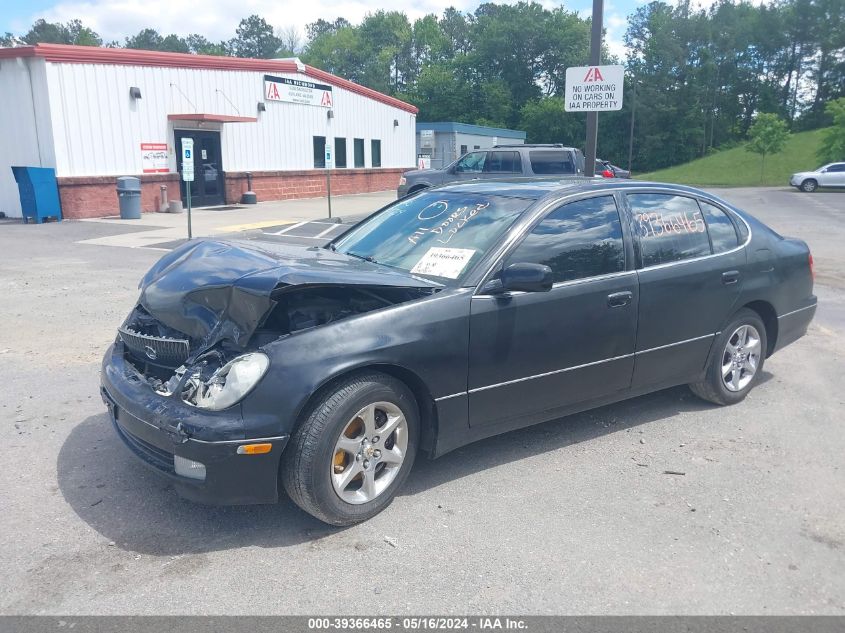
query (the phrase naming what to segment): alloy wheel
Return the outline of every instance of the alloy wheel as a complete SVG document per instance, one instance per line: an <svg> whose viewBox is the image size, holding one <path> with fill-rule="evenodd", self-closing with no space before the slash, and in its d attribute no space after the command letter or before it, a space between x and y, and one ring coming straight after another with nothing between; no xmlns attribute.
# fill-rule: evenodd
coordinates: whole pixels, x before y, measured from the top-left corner
<svg viewBox="0 0 845 633"><path fill-rule="evenodd" d="M332 484L337 495L344 501L351 504L362 504L373 500L385 491L399 474L407 452L408 442L408 425L405 416L396 405L386 402L377 402L360 409L344 427L336 442L330 467Z"/></svg>
<svg viewBox="0 0 845 633"><path fill-rule="evenodd" d="M723 353L721 367L721 373L724 386L730 391L737 392L746 388L752 381L759 365L761 350L761 341L760 334L754 326L746 324L738 327L729 338Z"/></svg>

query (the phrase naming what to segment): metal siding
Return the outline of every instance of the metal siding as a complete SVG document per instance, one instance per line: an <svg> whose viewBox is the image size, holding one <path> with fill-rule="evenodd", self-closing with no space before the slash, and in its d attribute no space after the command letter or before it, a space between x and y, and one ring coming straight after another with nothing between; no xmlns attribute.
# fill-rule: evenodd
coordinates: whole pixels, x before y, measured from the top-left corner
<svg viewBox="0 0 845 633"><path fill-rule="evenodd" d="M197 127L193 122L168 121L167 114L206 113L258 117L258 123L225 123L220 126L205 124L202 129L220 129L224 171L300 170L313 168L312 136L346 136L351 167L353 138L365 138L365 167L371 167L369 140L382 140L382 167L412 167L415 163L415 115L337 87L333 88L335 118L328 121L325 108L281 102L267 102L265 113L257 113L257 103L263 100L263 73L222 70L50 63L48 67L49 82L56 86L54 114L58 175L79 176L136 174L141 172L140 142L165 142L171 145L171 169L176 170L176 156L173 150L173 130ZM129 96L129 86L139 86L143 98L134 102ZM292 73L269 73L297 79L305 77ZM400 122L394 129L393 120Z"/></svg>
<svg viewBox="0 0 845 633"><path fill-rule="evenodd" d="M26 166L55 167L55 159L52 149L52 136L50 128L50 115L43 59L4 59L0 65L0 94L5 95L0 101L0 171L0 210L10 217L22 217L18 188L10 167L19 165Z"/></svg>

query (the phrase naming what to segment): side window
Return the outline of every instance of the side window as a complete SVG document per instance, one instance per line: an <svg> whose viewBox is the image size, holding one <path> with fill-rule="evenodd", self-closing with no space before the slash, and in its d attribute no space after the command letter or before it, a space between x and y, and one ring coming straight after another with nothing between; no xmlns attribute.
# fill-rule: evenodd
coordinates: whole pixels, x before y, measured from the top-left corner
<svg viewBox="0 0 845 633"><path fill-rule="evenodd" d="M335 149L334 166L337 168L347 168L347 161L346 138L335 137L334 142L334 151Z"/></svg>
<svg viewBox="0 0 845 633"><path fill-rule="evenodd" d="M602 196L565 204L549 213L525 238L505 262L505 266L514 263L538 263L546 265L552 269L554 282L562 282L623 271L625 263L622 228L616 204L613 196Z"/></svg>
<svg viewBox="0 0 845 633"><path fill-rule="evenodd" d="M699 200L699 205L704 216L714 253L720 253L725 252L737 247L739 243L735 226L733 222L722 210L715 206L704 201Z"/></svg>
<svg viewBox="0 0 845 633"><path fill-rule="evenodd" d="M314 168L325 168L325 151L326 137L322 136L313 136L313 148Z"/></svg>
<svg viewBox="0 0 845 633"><path fill-rule="evenodd" d="M468 149L467 145L461 145L460 148L460 155L463 155L467 153Z"/></svg>
<svg viewBox="0 0 845 633"><path fill-rule="evenodd" d="M456 168L456 173L481 173L484 168L487 152L475 152L468 154L458 161Z"/></svg>
<svg viewBox="0 0 845 633"><path fill-rule="evenodd" d="M845 163L841 163L839 164L834 164L829 167L828 167L826 171L829 172L834 173L845 172Z"/></svg>
<svg viewBox="0 0 845 633"><path fill-rule="evenodd" d="M688 259L711 254L711 250L706 227L699 207L696 200L682 196L662 194L642 193L644 194L627 194L640 240L643 267Z"/></svg>
<svg viewBox="0 0 845 633"><path fill-rule="evenodd" d="M556 150L529 151L529 158L534 174L538 175L575 174L575 166L571 159L569 152Z"/></svg>
<svg viewBox="0 0 845 633"><path fill-rule="evenodd" d="M521 162L519 154L514 151L491 151L486 162L486 167L485 171L489 173L521 173Z"/></svg>

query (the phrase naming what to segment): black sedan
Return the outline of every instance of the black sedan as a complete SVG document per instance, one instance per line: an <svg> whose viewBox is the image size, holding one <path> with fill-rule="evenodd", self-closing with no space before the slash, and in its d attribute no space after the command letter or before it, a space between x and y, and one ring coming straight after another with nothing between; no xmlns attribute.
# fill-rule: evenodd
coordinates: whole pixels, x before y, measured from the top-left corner
<svg viewBox="0 0 845 633"><path fill-rule="evenodd" d="M575 180L552 182L468 182L420 192L381 209L324 248L298 248L271 243L195 240L164 256L142 279L139 302L121 327L102 364L102 392L118 436L143 462L172 479L183 496L204 502L237 504L275 502L283 488L301 508L328 523L347 526L383 511L402 486L419 451L435 458L472 441L659 389L687 383L700 397L723 406L741 401L758 380L766 358L804 334L815 312L812 258L804 241L782 237L749 215L704 192L680 186L620 181Z"/></svg>

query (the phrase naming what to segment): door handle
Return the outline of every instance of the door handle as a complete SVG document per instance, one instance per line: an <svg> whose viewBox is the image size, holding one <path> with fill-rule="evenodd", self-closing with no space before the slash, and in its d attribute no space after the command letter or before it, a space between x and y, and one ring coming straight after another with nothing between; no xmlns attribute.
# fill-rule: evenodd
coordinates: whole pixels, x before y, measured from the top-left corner
<svg viewBox="0 0 845 633"><path fill-rule="evenodd" d="M625 291L621 292L613 293L607 296L607 305L610 307L622 307L631 303L633 297L633 293L629 291Z"/></svg>
<svg viewBox="0 0 845 633"><path fill-rule="evenodd" d="M740 275L739 271L734 270L730 271L722 272L722 283L725 285L729 285L737 283L740 279Z"/></svg>

